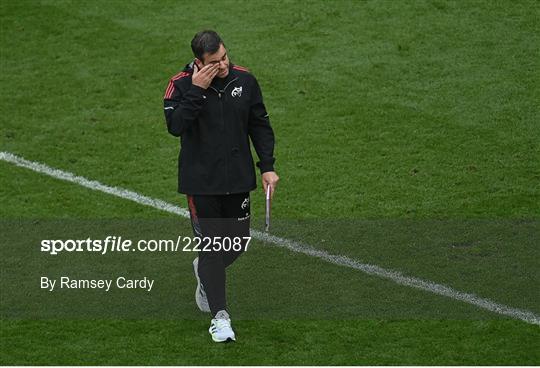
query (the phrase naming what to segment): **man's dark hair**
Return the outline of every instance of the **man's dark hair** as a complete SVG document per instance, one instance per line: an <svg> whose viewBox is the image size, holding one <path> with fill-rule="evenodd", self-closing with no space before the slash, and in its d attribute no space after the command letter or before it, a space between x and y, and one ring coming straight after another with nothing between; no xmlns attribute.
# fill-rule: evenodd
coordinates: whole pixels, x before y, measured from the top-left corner
<svg viewBox="0 0 540 368"><path fill-rule="evenodd" d="M203 30L195 35L191 42L191 46L194 56L199 59L203 61L203 55L206 53L212 54L218 51L220 46L223 42L219 35L215 31L211 30Z"/></svg>

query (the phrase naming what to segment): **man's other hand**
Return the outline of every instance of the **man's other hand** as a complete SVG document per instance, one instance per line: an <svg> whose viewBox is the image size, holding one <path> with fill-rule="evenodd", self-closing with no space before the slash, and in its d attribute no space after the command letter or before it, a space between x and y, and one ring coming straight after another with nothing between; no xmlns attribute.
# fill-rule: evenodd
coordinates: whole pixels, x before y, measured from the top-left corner
<svg viewBox="0 0 540 368"><path fill-rule="evenodd" d="M218 72L219 70L219 64L215 63L213 64L209 64L199 69L199 66L195 63L193 67L192 84L200 87L204 89L207 89Z"/></svg>
<svg viewBox="0 0 540 368"><path fill-rule="evenodd" d="M272 186L271 187L271 197L273 197L274 191L276 187L279 180L279 178L277 174L273 171L269 171L262 174L262 179L263 189L266 194L268 185Z"/></svg>

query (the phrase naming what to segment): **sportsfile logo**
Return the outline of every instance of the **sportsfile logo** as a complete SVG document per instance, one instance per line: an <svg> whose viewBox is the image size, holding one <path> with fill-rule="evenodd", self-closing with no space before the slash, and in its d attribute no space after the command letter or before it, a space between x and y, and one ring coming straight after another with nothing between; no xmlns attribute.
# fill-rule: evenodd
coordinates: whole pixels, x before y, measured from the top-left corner
<svg viewBox="0 0 540 368"><path fill-rule="evenodd" d="M134 240L125 238L121 236L108 236L103 239L95 239L91 238L81 239L43 239L40 244L40 251L54 256L64 252L71 253L82 252L95 253L104 255L108 253L129 253L134 251L143 252L177 252L182 251L187 252L204 251L202 252L236 251L247 250L252 237L201 237L179 236L175 239L144 239ZM246 213L246 220L250 213Z"/></svg>
<svg viewBox="0 0 540 368"><path fill-rule="evenodd" d="M233 97L241 97L242 93L242 86L238 87L236 87L232 90L231 95Z"/></svg>

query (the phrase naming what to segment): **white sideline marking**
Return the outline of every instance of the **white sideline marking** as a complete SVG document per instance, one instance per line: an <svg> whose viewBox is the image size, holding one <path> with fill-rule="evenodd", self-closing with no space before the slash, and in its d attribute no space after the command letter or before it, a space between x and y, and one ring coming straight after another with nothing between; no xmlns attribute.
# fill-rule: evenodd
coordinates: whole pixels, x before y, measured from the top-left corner
<svg viewBox="0 0 540 368"><path fill-rule="evenodd" d="M520 320L530 324L540 325L540 316L530 311L518 309L497 303L488 299L479 297L473 294L458 291L448 286L417 278L403 275L399 272L368 264L362 263L346 256L332 254L315 248L306 244L275 236L253 229L250 234L256 239L282 247L291 251L315 257L336 265L352 268L368 274L387 279L399 284L426 291L470 304L486 310ZM184 217L189 219L189 212L185 209L158 199L154 199L126 189L108 186L97 181L92 180L64 171L52 168L44 164L33 162L7 152L0 152L0 159L18 166L59 179L78 184L87 188L103 192Z"/></svg>

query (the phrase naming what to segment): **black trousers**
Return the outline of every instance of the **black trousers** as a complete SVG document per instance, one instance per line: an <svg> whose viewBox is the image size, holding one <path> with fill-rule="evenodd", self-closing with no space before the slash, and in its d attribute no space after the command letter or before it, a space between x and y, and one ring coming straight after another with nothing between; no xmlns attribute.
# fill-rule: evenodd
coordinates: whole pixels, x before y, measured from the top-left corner
<svg viewBox="0 0 540 368"><path fill-rule="evenodd" d="M198 273L207 296L212 316L221 310L226 310L227 306L226 299L226 268L232 264L245 250L246 241L242 237L250 237L250 200L249 193L225 195L187 195L192 227L195 237L202 237L201 248L211 239L214 245L205 251L199 250ZM241 246L232 247L232 244L241 240Z"/></svg>

